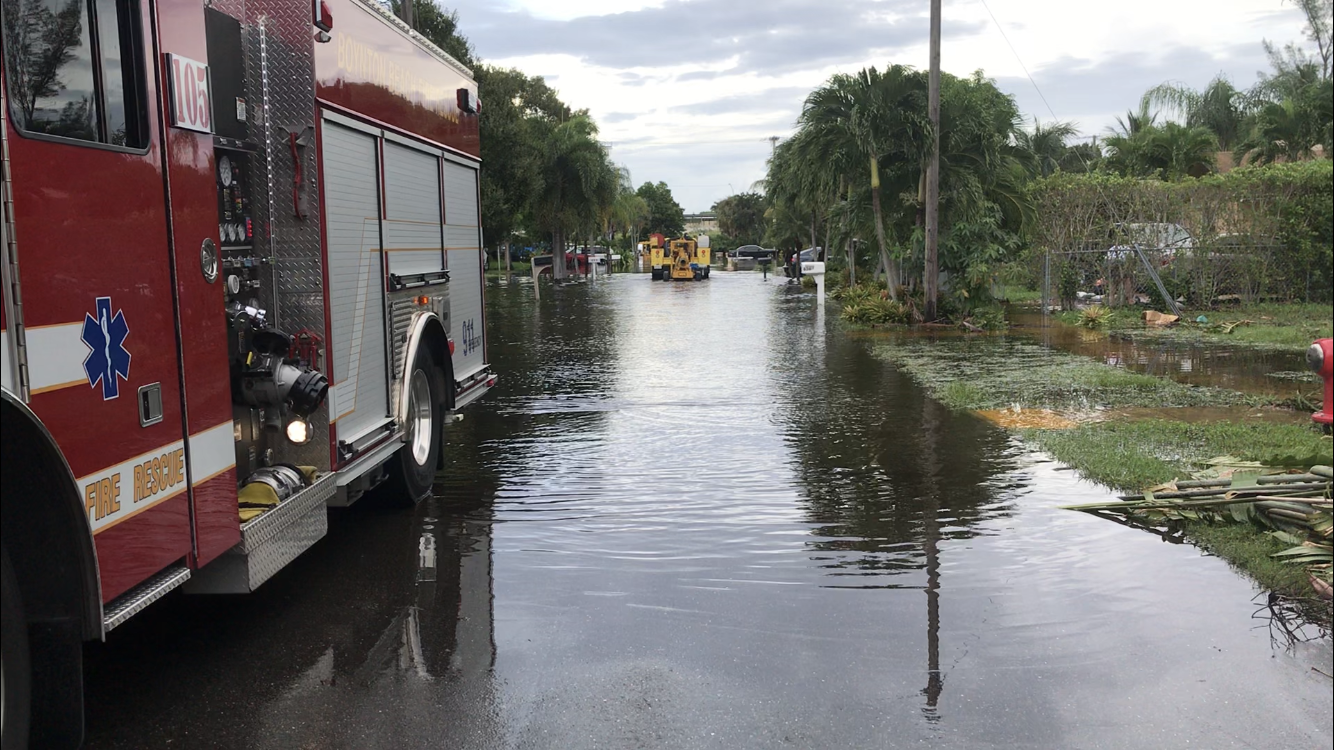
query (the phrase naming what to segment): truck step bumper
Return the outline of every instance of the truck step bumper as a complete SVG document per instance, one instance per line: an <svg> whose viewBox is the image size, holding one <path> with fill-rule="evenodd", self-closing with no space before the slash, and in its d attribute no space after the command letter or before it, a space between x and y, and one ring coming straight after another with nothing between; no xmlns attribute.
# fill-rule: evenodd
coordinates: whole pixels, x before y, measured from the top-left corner
<svg viewBox="0 0 1334 750"><path fill-rule="evenodd" d="M188 593L209 594L250 593L326 534L328 525L325 503L335 492L337 475L329 472L313 484L262 515L243 525L241 542L205 567L196 572L184 589Z"/></svg>
<svg viewBox="0 0 1334 750"><path fill-rule="evenodd" d="M191 570L181 563L166 568L139 584L105 605L103 611L103 634L110 631L173 589L183 584L191 578Z"/></svg>

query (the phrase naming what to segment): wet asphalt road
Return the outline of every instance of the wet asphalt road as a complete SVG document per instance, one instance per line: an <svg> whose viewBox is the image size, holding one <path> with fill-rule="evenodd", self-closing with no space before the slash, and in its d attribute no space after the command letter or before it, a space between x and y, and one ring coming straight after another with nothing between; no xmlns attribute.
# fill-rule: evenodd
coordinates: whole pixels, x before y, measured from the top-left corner
<svg viewBox="0 0 1334 750"><path fill-rule="evenodd" d="M397 748L1030 747L1035 748L1330 747L1331 695L1331 642L1285 643L1249 583L1197 550L1054 506L1105 499L1107 492L1032 454L977 418L947 412L892 368L870 357L866 338L842 334L817 313L811 296L749 274L719 274L705 283L672 285L634 275L544 292L538 303L527 286L489 286L491 357L505 380L448 436L448 462L431 501L410 512L364 503L332 515L329 536L250 597L169 597L86 650L89 748Z"/></svg>

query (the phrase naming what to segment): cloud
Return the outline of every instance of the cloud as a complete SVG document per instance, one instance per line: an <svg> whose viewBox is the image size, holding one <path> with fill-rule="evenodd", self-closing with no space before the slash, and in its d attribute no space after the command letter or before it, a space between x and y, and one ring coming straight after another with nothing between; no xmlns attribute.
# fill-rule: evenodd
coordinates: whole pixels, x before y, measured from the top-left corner
<svg viewBox="0 0 1334 750"><path fill-rule="evenodd" d="M1076 120L1085 134L1100 134L1115 115L1137 107L1142 96L1151 87L1169 81L1200 89L1221 72L1239 88L1245 88L1255 81L1257 71L1267 66L1261 44L1257 43L1234 45L1215 54L1189 47L1171 47L1155 55L1141 52L1123 52L1095 61L1066 56L1033 71L1033 78L1043 95L1038 95L1032 83L1023 77L1002 77L997 79L998 86L1015 97L1022 112L1028 117L1047 121L1053 119Z"/></svg>
<svg viewBox="0 0 1334 750"><path fill-rule="evenodd" d="M678 82L701 81L707 81L716 79L722 76L734 75L731 71L707 71L694 71L679 75L674 79Z"/></svg>
<svg viewBox="0 0 1334 750"><path fill-rule="evenodd" d="M629 167L636 181L667 181L687 210L702 210L734 190L744 190L764 174L770 136L790 135L805 95L834 72L852 72L866 65L926 65L927 3L917 0L558 0L445 0L444 4L458 11L461 28L483 60L543 75L571 106L592 111L616 161ZM1090 13L1070 15L1068 0L963 0L945 5L944 69L959 76L980 68L1016 99L1025 117L1053 118L1021 70L1027 66L1058 119L1076 121L1086 134L1099 134L1151 87L1171 79L1199 89L1221 71L1242 89L1255 81L1255 71L1268 68L1260 42L1265 37L1281 43L1301 37L1301 15L1292 4L1269 0L1273 7L1257 8L1252 0L1124 0Z"/></svg>
<svg viewBox="0 0 1334 750"><path fill-rule="evenodd" d="M914 0L773 0L759 4L734 0L669 0L660 6L611 14L559 19L541 18L525 10L498 9L494 4L469 0L455 5L464 30L484 60L548 54L565 54L592 65L621 68L688 63L705 65L734 61L727 73L763 72L765 76L860 61L870 57L891 55L920 42L927 34L926 6ZM985 25L980 21L952 23L948 36L966 36L979 32Z"/></svg>
<svg viewBox="0 0 1334 750"><path fill-rule="evenodd" d="M778 112L783 113L788 121L793 121L801 109L802 103L811 90L807 87L780 87L767 89L754 93L729 96L712 100L678 105L671 107L669 111L685 114L708 115L770 113Z"/></svg>

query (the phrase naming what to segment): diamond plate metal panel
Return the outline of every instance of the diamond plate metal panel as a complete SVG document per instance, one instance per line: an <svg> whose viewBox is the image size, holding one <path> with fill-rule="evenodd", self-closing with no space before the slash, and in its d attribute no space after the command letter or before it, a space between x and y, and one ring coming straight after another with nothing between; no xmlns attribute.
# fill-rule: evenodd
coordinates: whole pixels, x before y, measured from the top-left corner
<svg viewBox="0 0 1334 750"><path fill-rule="evenodd" d="M253 196L255 223L264 234L257 242L257 252L265 254L270 274L260 296L274 326L290 334L305 330L327 340L318 169L315 136L315 100L313 42L309 5L288 0L222 0L232 7L243 7L247 52L247 88L252 100L252 136L261 139ZM327 404L309 418L311 440L300 447L281 440L273 441L274 461L330 469L330 429ZM299 165L302 181L300 205L294 205L293 190ZM317 366L328 374L327 343ZM291 136L295 135L298 143L294 157Z"/></svg>
<svg viewBox="0 0 1334 750"><path fill-rule="evenodd" d="M242 539L232 550L244 554L253 552L261 546L284 532L293 521L302 517L311 510L317 507L322 508L328 497L332 495L336 487L336 475L329 473L304 490L272 510L243 525L241 529Z"/></svg>
<svg viewBox="0 0 1334 750"><path fill-rule="evenodd" d="M124 622L170 591L191 579L191 571L183 565L174 565L163 570L137 585L105 606L103 616L103 633L108 632Z"/></svg>
<svg viewBox="0 0 1334 750"><path fill-rule="evenodd" d="M253 591L326 534L328 524L325 503L335 493L337 474L327 474L310 487L243 527L243 541L223 555L196 573L184 589L189 593L213 594L224 593L246 593Z"/></svg>

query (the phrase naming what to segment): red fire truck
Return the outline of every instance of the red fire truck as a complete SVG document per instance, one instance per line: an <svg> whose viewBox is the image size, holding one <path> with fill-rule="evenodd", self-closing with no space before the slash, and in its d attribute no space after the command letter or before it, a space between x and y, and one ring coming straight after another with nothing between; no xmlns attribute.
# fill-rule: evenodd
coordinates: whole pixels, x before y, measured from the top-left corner
<svg viewBox="0 0 1334 750"><path fill-rule="evenodd" d="M202 593L249 593L326 534L328 506L348 505L381 481L398 485L396 497L413 502L428 493L439 462L444 424L496 383L486 349L479 211L478 95L470 71L370 0L0 0L3 23L1 308L3 567L3 747L78 745L82 734L81 641L100 638L173 588Z"/></svg>

